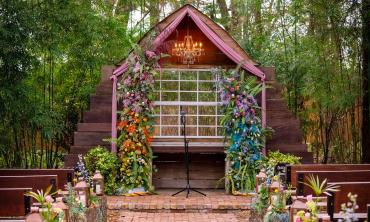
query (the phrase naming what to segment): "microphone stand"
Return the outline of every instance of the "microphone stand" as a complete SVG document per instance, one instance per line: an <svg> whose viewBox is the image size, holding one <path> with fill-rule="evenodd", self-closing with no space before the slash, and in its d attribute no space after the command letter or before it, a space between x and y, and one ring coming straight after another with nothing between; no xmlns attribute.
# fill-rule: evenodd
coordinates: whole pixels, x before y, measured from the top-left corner
<svg viewBox="0 0 370 222"><path fill-rule="evenodd" d="M189 149L188 144L189 146L189 140L186 139L186 119L185 114L187 114L183 111L181 111L181 124L183 127L182 131L184 136L184 140L185 156L185 160L186 176L187 182L186 187L179 191L171 195L174 196L185 191L186 191L186 198L188 198L190 191L193 191L205 196L207 195L193 188L192 189L190 185L189 168ZM182 110L182 107L181 108Z"/></svg>

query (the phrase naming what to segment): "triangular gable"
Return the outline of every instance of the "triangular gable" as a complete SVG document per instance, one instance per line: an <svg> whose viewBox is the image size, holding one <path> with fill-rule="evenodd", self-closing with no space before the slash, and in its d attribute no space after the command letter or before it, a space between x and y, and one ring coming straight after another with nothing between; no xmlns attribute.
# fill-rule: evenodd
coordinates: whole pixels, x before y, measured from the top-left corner
<svg viewBox="0 0 370 222"><path fill-rule="evenodd" d="M157 49L173 32L184 18L188 15L207 38L222 52L229 58L237 64L241 64L242 68L243 68L263 80L265 76L263 72L255 66L254 62L246 56L247 54L242 55L235 50L231 47L214 32L198 15L204 15L198 11L193 7L189 5L185 5L184 7L169 16L173 17L175 13L176 16L161 32L152 43L153 49ZM113 72L113 75L120 75L127 70L128 67L126 62L125 62ZM168 17L162 21L163 23ZM238 43L233 40L236 44ZM195 12L192 10L194 8ZM209 17L203 16L207 18Z"/></svg>

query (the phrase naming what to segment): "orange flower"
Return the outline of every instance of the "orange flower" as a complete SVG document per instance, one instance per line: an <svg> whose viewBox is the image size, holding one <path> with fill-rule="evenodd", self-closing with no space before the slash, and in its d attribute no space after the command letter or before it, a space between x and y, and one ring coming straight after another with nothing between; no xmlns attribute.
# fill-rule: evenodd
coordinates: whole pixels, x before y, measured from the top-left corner
<svg viewBox="0 0 370 222"><path fill-rule="evenodd" d="M149 134L146 128L144 127L142 127L142 129L148 143L151 143L153 139Z"/></svg>
<svg viewBox="0 0 370 222"><path fill-rule="evenodd" d="M125 148L129 148L131 144L131 140L126 140L123 145L124 145Z"/></svg>
<svg viewBox="0 0 370 222"><path fill-rule="evenodd" d="M123 129L127 124L127 121L121 121L117 124L117 128L119 129Z"/></svg>
<svg viewBox="0 0 370 222"><path fill-rule="evenodd" d="M141 121L139 118L135 117L133 117L133 119L136 123L140 123Z"/></svg>
<svg viewBox="0 0 370 222"><path fill-rule="evenodd" d="M136 128L137 127L133 124L131 124L127 129L128 132L131 133L135 132Z"/></svg>

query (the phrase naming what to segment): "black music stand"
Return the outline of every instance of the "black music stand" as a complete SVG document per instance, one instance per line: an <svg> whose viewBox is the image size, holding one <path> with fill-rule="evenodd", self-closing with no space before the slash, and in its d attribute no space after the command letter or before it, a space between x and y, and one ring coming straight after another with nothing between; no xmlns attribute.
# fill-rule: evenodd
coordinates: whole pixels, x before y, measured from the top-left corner
<svg viewBox="0 0 370 222"><path fill-rule="evenodd" d="M171 195L174 196L182 192L186 191L186 197L187 199L190 192L190 191L194 191L202 195L206 196L207 195L193 188L192 189L190 185L189 172L189 155L188 146L189 142L186 138L186 119L185 114L187 114L183 111L181 106L181 124L183 127L182 131L184 136L184 140L185 156L185 165L186 171L187 183L185 187L181 190Z"/></svg>

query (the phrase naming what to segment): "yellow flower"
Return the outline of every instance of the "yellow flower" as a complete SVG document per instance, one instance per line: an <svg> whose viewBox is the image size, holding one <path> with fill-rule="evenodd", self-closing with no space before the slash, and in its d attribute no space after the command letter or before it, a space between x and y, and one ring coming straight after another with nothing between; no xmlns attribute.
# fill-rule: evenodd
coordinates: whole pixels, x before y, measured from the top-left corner
<svg viewBox="0 0 370 222"><path fill-rule="evenodd" d="M53 208L53 211L58 214L62 212L63 210L60 208Z"/></svg>

